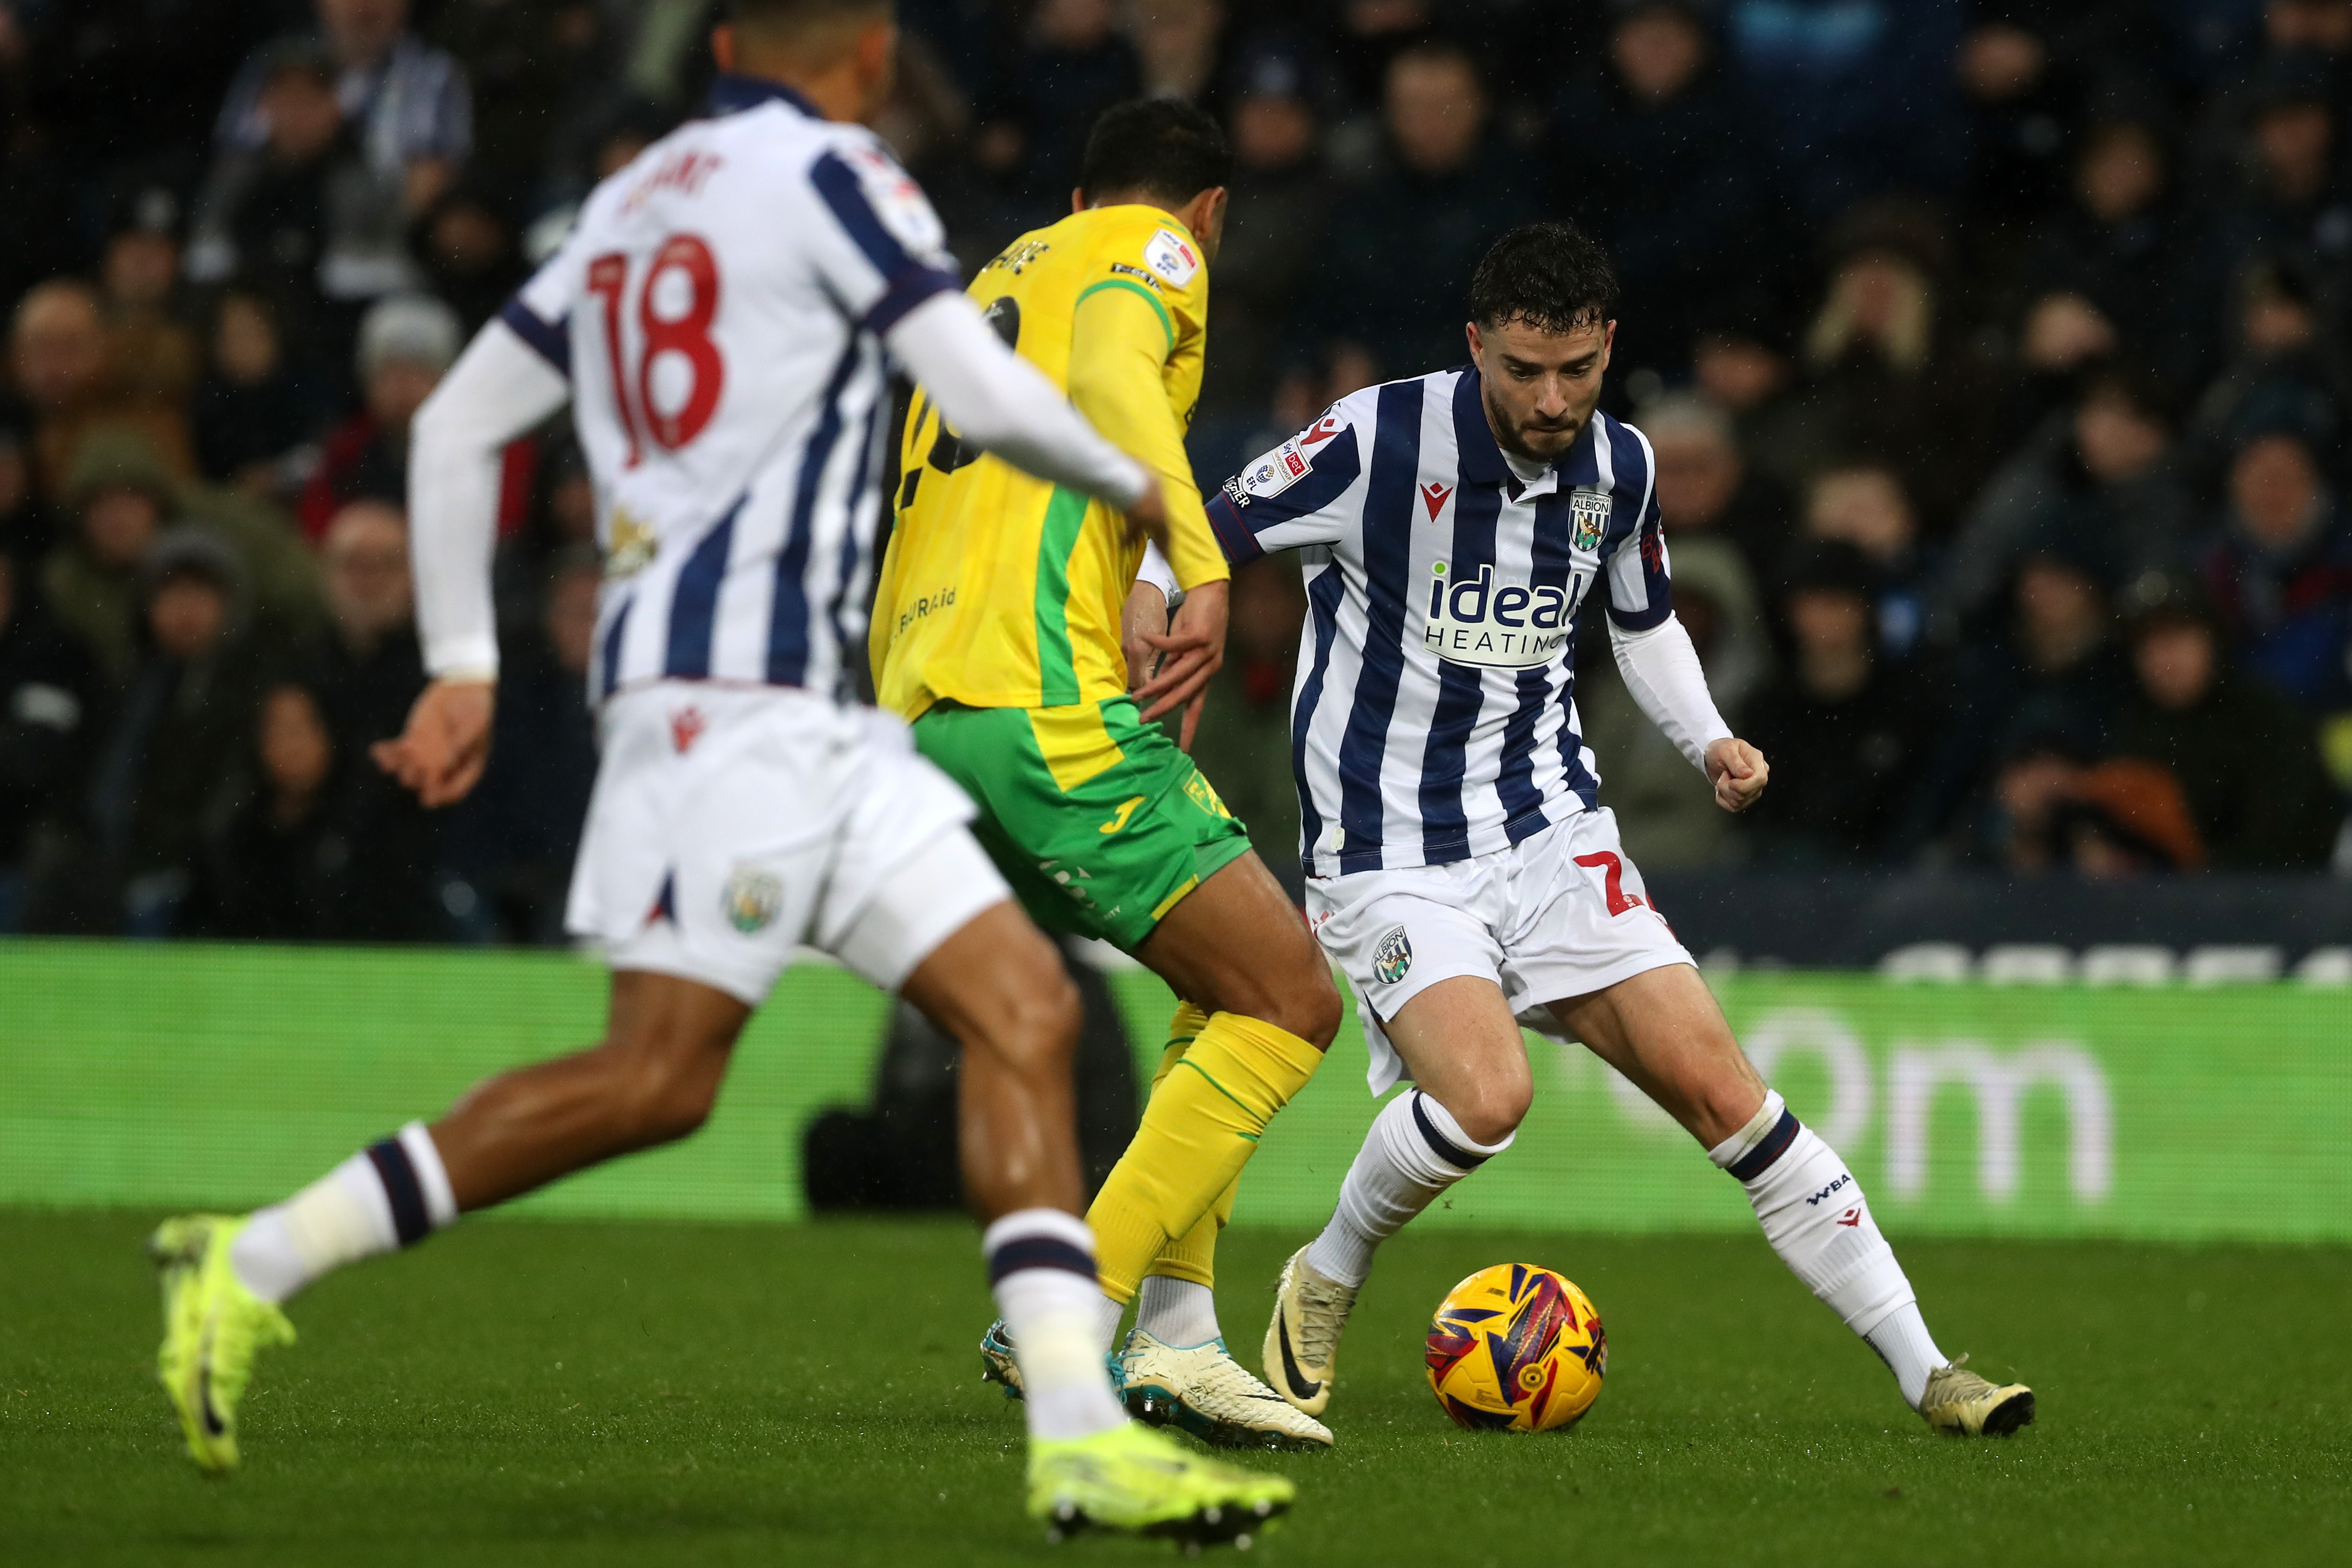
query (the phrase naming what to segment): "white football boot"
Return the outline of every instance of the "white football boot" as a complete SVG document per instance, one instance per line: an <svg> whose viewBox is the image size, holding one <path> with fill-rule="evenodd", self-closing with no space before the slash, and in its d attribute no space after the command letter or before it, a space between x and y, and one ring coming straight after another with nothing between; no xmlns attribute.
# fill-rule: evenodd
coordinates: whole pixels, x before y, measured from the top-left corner
<svg viewBox="0 0 2352 1568"><path fill-rule="evenodd" d="M1260 1447L1308 1450L1331 1447L1334 1439L1328 1427L1299 1411L1251 1373L1231 1355L1221 1337L1195 1346L1171 1346L1139 1328L1130 1331L1116 1361L1116 1379L1129 1414L1150 1425L1173 1426L1204 1442L1220 1447Z"/></svg>
<svg viewBox="0 0 2352 1568"><path fill-rule="evenodd" d="M1335 1373L1337 1346L1360 1290L1322 1275L1307 1263L1305 1247L1287 1259L1278 1281L1276 1306L1265 1340L1263 1361L1269 1382L1286 1401L1306 1415L1319 1415L1329 1402Z"/></svg>

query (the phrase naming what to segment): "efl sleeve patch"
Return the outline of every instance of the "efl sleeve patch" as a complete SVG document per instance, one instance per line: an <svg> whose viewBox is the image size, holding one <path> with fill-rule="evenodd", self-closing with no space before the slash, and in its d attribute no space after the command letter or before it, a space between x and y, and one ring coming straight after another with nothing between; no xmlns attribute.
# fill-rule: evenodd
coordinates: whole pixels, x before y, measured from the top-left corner
<svg viewBox="0 0 2352 1568"><path fill-rule="evenodd" d="M1144 246L1143 256L1147 266L1152 273L1172 286L1180 289L1187 287L1200 273L1202 265L1195 242L1170 228L1160 227Z"/></svg>

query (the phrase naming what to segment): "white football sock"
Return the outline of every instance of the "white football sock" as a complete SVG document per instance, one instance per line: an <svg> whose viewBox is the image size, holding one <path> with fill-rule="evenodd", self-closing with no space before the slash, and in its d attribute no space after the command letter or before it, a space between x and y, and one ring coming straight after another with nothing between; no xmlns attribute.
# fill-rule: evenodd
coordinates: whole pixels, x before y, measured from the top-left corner
<svg viewBox="0 0 2352 1568"><path fill-rule="evenodd" d="M1862 1191L1838 1154L1793 1116L1775 1091L1746 1127L1709 1152L1711 1160L1740 1180L1768 1239L1792 1272L1854 1331L1868 1340L1895 1372L1906 1399L1916 1405L1929 1366L1943 1364L1917 1313L1916 1293L1872 1216ZM1904 1320L1882 1337L1879 1331L1899 1316Z"/></svg>
<svg viewBox="0 0 2352 1568"><path fill-rule="evenodd" d="M246 1288L266 1301L281 1302L332 1268L414 1244L457 1219L456 1205L446 1173L424 1123L413 1121L394 1135L353 1156L288 1200L256 1212L230 1249L231 1267Z"/></svg>
<svg viewBox="0 0 2352 1568"><path fill-rule="evenodd" d="M1916 1410L1919 1406L1930 1371L1949 1364L1933 1341L1915 1301L1898 1307L1864 1336L1896 1376L1903 1398Z"/></svg>
<svg viewBox="0 0 2352 1568"><path fill-rule="evenodd" d="M1111 1386L1104 1360L1105 1344L1097 1325L1102 1295L1097 1283L1092 1233L1083 1219L1059 1210L1034 1207L1007 1215L989 1226L983 1238L994 1297L1013 1341L1022 1377L1024 1414L1032 1438L1077 1438L1123 1425L1127 1418Z"/></svg>
<svg viewBox="0 0 2352 1568"><path fill-rule="evenodd" d="M1391 1100L1376 1117L1345 1180L1332 1219L1307 1250L1306 1262L1322 1275L1349 1286L1360 1286L1368 1276L1374 1248L1425 1208L1442 1192L1511 1144L1515 1131L1490 1147L1470 1140L1441 1104L1416 1088Z"/></svg>
<svg viewBox="0 0 2352 1568"><path fill-rule="evenodd" d="M1127 1305L1106 1294L1101 1295L1096 1306L1096 1324L1098 1341L1106 1352L1116 1342L1119 1325L1127 1311Z"/></svg>
<svg viewBox="0 0 2352 1568"><path fill-rule="evenodd" d="M1138 1306L1137 1327L1167 1345L1181 1347L1200 1346L1221 1337L1212 1288L1192 1281L1160 1275L1147 1275L1141 1282Z"/></svg>

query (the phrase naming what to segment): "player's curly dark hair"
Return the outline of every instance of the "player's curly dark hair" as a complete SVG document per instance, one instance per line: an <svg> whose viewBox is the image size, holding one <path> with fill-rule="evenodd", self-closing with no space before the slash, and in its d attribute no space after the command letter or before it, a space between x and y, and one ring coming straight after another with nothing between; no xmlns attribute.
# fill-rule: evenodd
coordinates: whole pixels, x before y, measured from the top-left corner
<svg viewBox="0 0 2352 1568"><path fill-rule="evenodd" d="M1603 247L1568 222L1550 221L1525 225L1507 232L1489 247L1474 272L1468 297L1470 320L1489 329L1518 320L1545 331L1564 332L1611 320L1619 286Z"/></svg>
<svg viewBox="0 0 2352 1568"><path fill-rule="evenodd" d="M1090 201L1109 195L1138 195L1174 203L1188 201L1202 191L1229 184L1234 158L1218 122L1200 109L1175 100L1154 99L1126 101L1105 111L1091 129L1083 154L1078 184Z"/></svg>

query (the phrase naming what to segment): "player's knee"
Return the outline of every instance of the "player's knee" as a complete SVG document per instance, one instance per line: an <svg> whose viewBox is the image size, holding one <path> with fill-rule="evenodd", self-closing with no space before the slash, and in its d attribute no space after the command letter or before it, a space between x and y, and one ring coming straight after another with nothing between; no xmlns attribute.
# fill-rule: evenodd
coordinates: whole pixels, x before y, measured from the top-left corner
<svg viewBox="0 0 2352 1568"><path fill-rule="evenodd" d="M1328 1049L1337 1036L1345 1011L1328 969L1318 960L1294 966L1294 972L1282 976L1283 984L1266 990L1256 1005L1234 1009L1275 1026L1320 1049Z"/></svg>
<svg viewBox="0 0 2352 1568"><path fill-rule="evenodd" d="M614 1068L609 1102L621 1142L631 1147L648 1147L686 1138L704 1125L714 1104L721 1076L698 1041L662 1034L614 1044Z"/></svg>
<svg viewBox="0 0 2352 1568"><path fill-rule="evenodd" d="M1509 1138L1520 1125L1532 1104L1532 1081L1523 1079L1484 1081L1456 1093L1444 1104L1465 1135L1479 1144L1491 1147Z"/></svg>
<svg viewBox="0 0 2352 1568"><path fill-rule="evenodd" d="M1002 975L1003 996L985 1043L1022 1074L1067 1072L1074 1058L1076 1041L1084 1023L1084 1002L1054 948L1041 940L1033 953Z"/></svg>

